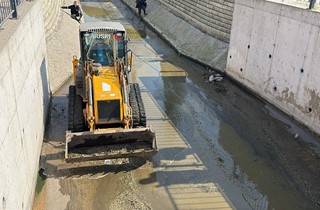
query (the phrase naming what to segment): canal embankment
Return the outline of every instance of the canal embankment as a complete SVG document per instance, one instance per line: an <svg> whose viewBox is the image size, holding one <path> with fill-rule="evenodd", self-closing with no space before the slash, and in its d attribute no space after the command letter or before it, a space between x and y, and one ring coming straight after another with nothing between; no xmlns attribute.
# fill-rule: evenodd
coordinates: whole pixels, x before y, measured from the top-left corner
<svg viewBox="0 0 320 210"><path fill-rule="evenodd" d="M147 16L142 15L144 21L156 31L157 31L160 36L166 40L181 54L194 60L202 63L222 72L224 72L226 67L228 47L229 34L231 26L233 5L232 1L221 2L215 1L207 1L198 4L192 3L194 1L162 1L148 0L147 10L148 14ZM133 10L136 11L134 0L123 0L123 2Z"/></svg>

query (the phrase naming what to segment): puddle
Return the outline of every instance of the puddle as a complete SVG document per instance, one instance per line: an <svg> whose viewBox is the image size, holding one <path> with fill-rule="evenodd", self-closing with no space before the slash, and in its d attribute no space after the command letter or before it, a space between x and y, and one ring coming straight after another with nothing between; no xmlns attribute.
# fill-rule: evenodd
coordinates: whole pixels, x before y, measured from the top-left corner
<svg viewBox="0 0 320 210"><path fill-rule="evenodd" d="M87 15L91 17L99 18L103 18L111 14L112 12L113 11L109 11L102 8L90 6L83 5L82 8L83 10L86 14Z"/></svg>
<svg viewBox="0 0 320 210"><path fill-rule="evenodd" d="M45 196L44 189L46 182L46 177L43 173L43 171L41 168L38 173L36 184L34 200L33 204L33 208L32 209L36 210L41 209L45 209Z"/></svg>
<svg viewBox="0 0 320 210"><path fill-rule="evenodd" d="M39 195L43 188L45 184L46 178L46 176L44 175L42 170L40 169L38 173L36 185L35 192L35 196Z"/></svg>
<svg viewBox="0 0 320 210"><path fill-rule="evenodd" d="M125 30L126 28L127 36L131 39L136 39L143 38L138 31L131 27L126 27Z"/></svg>

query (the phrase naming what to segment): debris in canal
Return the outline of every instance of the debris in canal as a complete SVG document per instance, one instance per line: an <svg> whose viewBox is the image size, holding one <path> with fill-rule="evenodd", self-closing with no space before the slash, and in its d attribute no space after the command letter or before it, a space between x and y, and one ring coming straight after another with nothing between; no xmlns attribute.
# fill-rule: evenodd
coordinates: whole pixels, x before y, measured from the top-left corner
<svg viewBox="0 0 320 210"><path fill-rule="evenodd" d="M218 82L222 81L223 77L219 74L212 74L211 76L210 74L208 81L211 82L217 81Z"/></svg>
<svg viewBox="0 0 320 210"><path fill-rule="evenodd" d="M207 71L205 71L202 75L202 79L206 81L205 82L210 84L214 86L214 90L219 93L225 94L226 93L226 89L223 80L223 76L225 76L221 73L215 72L215 71L208 68L207 67Z"/></svg>

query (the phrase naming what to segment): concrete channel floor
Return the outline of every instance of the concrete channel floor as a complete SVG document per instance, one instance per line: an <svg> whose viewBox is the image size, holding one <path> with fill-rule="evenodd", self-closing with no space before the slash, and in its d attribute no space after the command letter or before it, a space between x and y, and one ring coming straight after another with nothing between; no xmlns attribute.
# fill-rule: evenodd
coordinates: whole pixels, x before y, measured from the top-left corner
<svg viewBox="0 0 320 210"><path fill-rule="evenodd" d="M90 162L78 164L67 164L63 161L65 133L67 126L67 94L68 86L72 81L68 82L53 96L50 121L44 141L41 158L41 172L47 177L43 186L35 200L35 209L236 209L312 209L317 207L306 199L306 194L299 185L299 179L291 177L297 175L308 177L307 182L315 186L314 192L319 188L319 180L312 179L319 175L318 139L304 131L269 106L256 99L227 80L219 84L207 84L207 71L202 67L179 56L152 32L129 10L117 1L108 1L104 2L82 2L86 21L107 20L120 21L125 27L131 39L130 46L134 53L132 81L140 83L143 100L146 108L148 125L154 127L160 151L154 158L148 160L138 159L126 159L112 160L106 164L102 161ZM293 150L298 153L298 157L303 159L302 164L308 164L305 170L300 170L301 165L288 150ZM294 139L294 134L299 131L301 140ZM285 144L287 150L282 150Z"/></svg>

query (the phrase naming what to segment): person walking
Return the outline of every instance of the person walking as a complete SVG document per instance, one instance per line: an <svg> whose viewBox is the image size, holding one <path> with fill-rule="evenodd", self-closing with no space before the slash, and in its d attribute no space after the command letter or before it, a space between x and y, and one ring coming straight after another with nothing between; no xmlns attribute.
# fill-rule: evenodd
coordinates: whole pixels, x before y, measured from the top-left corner
<svg viewBox="0 0 320 210"><path fill-rule="evenodd" d="M80 8L78 4L77 5L77 1L74 1L72 5L68 6L63 6L60 8L65 9L70 9L71 13L71 17L75 19L76 19L79 23L82 16L82 13Z"/></svg>
<svg viewBox="0 0 320 210"><path fill-rule="evenodd" d="M147 16L146 10L147 4L146 0L136 0L136 8L138 8L138 13L141 18L141 10L143 10L145 16L146 14Z"/></svg>

